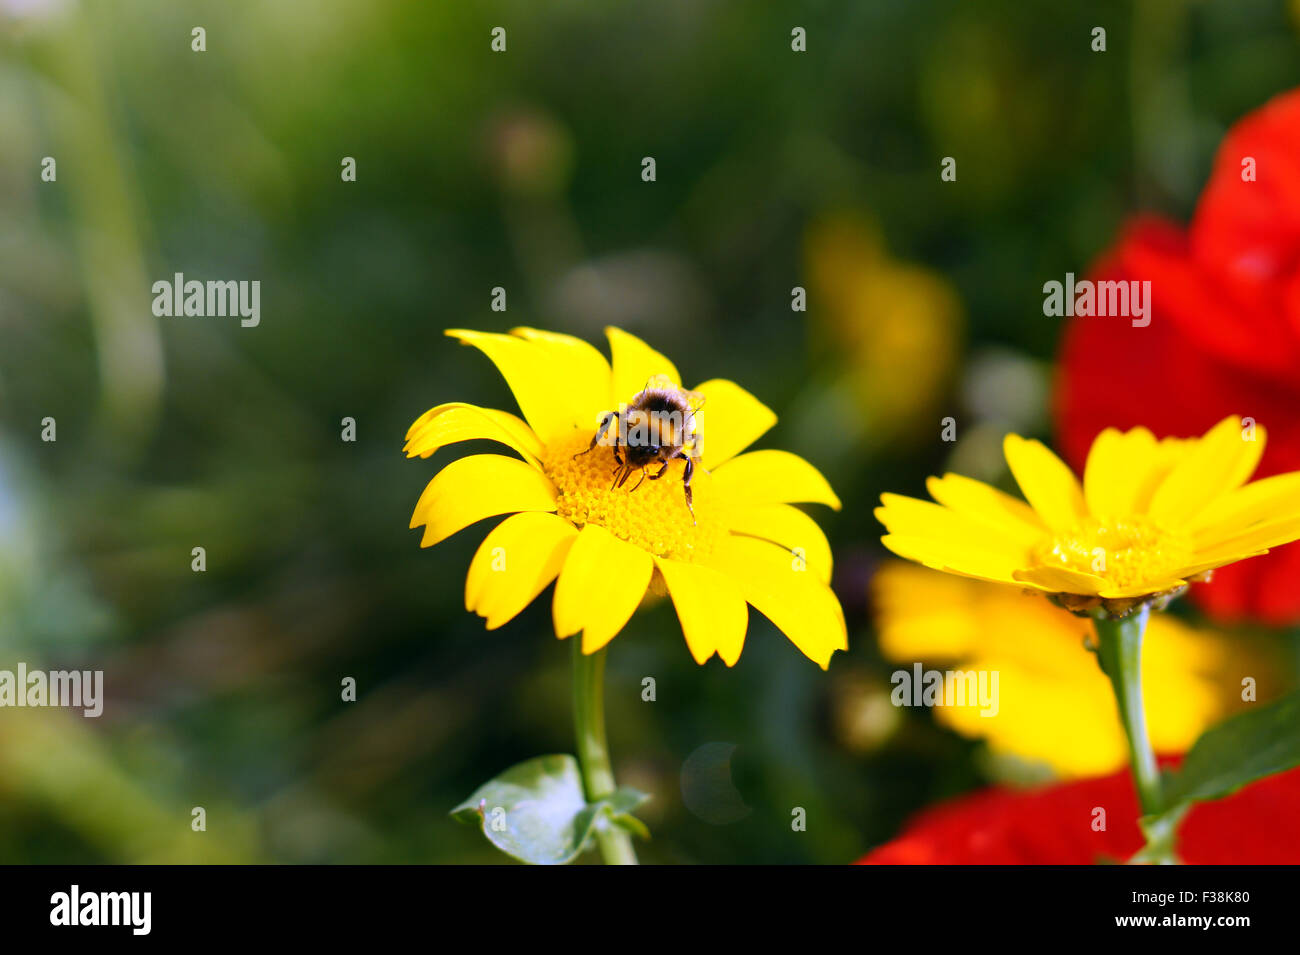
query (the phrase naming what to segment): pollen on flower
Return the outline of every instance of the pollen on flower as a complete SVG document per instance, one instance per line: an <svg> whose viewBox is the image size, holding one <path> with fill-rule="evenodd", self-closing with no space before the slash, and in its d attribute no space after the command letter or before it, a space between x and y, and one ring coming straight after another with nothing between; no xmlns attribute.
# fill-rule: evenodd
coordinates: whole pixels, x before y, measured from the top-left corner
<svg viewBox="0 0 1300 955"><path fill-rule="evenodd" d="M727 529L719 518L708 473L697 465L692 483L695 520L687 506L682 481L684 461L673 461L661 480L650 480L661 465L653 464L644 476L635 471L621 488L613 488L616 465L612 446L599 445L583 455L594 433L575 431L572 436L554 441L544 454L543 467L558 491L557 514L579 527L589 523L600 525L618 537L657 556L689 561L704 561L717 543Z"/></svg>
<svg viewBox="0 0 1300 955"><path fill-rule="evenodd" d="M1141 518L1131 518L1084 525L1041 546L1036 555L1044 564L1057 566L1102 577L1113 586L1127 589L1141 586L1145 582L1164 583L1189 563L1191 548L1185 540Z"/></svg>

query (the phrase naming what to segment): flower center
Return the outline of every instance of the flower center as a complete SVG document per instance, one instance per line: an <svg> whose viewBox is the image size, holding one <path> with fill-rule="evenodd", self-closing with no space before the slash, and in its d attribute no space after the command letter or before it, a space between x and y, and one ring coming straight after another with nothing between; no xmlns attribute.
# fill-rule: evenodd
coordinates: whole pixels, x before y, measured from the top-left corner
<svg viewBox="0 0 1300 955"><path fill-rule="evenodd" d="M1137 587L1146 582L1160 584L1175 576L1175 571L1188 564L1191 550L1186 541L1142 518L1130 518L1082 525L1069 534L1057 536L1051 543L1040 546L1036 555L1043 563L1060 565L1068 569L1096 575L1121 588Z"/></svg>
<svg viewBox="0 0 1300 955"><path fill-rule="evenodd" d="M697 562L705 560L726 529L719 518L709 474L696 464L692 481L694 519L687 506L683 481L685 460L672 460L661 478L651 480L664 465L656 460L642 471L634 469L622 487L614 487L617 467L613 447L600 444L584 453L594 433L574 431L573 435L553 442L547 449L542 466L558 490L557 515L580 527L588 523L600 525L618 537L657 556Z"/></svg>

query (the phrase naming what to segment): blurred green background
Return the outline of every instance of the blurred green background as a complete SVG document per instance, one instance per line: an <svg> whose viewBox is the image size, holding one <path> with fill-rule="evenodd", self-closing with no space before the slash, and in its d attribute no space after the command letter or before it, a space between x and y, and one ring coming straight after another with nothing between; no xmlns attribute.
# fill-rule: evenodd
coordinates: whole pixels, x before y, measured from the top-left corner
<svg viewBox="0 0 1300 955"><path fill-rule="evenodd" d="M1085 268L1135 209L1187 217L1227 124L1300 78L1293 12L1271 0L1092 2L592 2L0 0L0 664L104 669L108 702L99 721L57 710L0 710L0 861L506 862L446 812L492 774L538 753L571 751L568 648L553 637L547 598L495 633L462 608L464 573L482 534L472 530L426 552L406 524L419 493L444 459L405 461L404 430L426 408L450 399L514 408L488 361L442 337L443 328L549 327L599 341L604 324L620 324L673 357L688 381L730 377L782 415L770 440L817 463L846 502L842 514L817 514L831 536L852 645L824 674L756 614L740 664L694 666L669 605L639 615L611 647L607 716L618 779L655 794L643 815L655 835L641 855L652 862L844 862L891 836L914 810L987 779L979 746L887 704L889 670L874 648L865 593L880 534L871 512L881 489L910 489L942 466L988 474L1005 428L1046 434L1045 395L1059 324L1042 316L1042 281ZM172 277L261 280L261 323L153 317L151 283ZM955 449L935 439L943 415L973 423ZM729 753L738 795L714 783ZM794 285L809 288L808 313L791 313ZM939 181L943 156L957 157L957 182ZM489 310L492 287L507 288L508 312ZM489 50L492 27L507 28L507 53ZM642 677L656 677L658 701L640 701ZM207 809L207 833L190 831L193 806ZM57 182L40 181L43 156L57 158ZM340 181L342 157L356 157L357 182ZM207 548L207 572L191 572L192 547ZM657 159L657 182L641 181L641 157ZM357 442L339 440L343 416L356 418ZM340 680L357 679L358 701L341 702ZM807 53L790 51L794 26L807 29ZM808 810L807 832L791 831L792 807ZM57 442L40 441L44 417L57 419ZM205 27L207 52L191 51L192 27ZM1094 26L1107 29L1105 53L1089 48Z"/></svg>

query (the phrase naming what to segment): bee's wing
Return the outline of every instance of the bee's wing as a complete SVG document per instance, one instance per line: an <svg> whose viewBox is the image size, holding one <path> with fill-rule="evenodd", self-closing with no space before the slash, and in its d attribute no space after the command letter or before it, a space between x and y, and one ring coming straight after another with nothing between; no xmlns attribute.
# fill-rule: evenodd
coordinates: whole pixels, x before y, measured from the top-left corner
<svg viewBox="0 0 1300 955"><path fill-rule="evenodd" d="M699 429L699 420L696 416L700 409L704 407L707 396L695 391L683 391L690 409L690 417L687 423L685 439L682 444L696 460L700 459L702 452L703 435Z"/></svg>
<svg viewBox="0 0 1300 955"><path fill-rule="evenodd" d="M673 391L678 390L677 386L668 376L661 374L654 374L648 378L642 392L654 390Z"/></svg>
<svg viewBox="0 0 1300 955"><path fill-rule="evenodd" d="M686 399L689 407L692 414L696 413L704 406L707 396L699 392L682 389L679 391Z"/></svg>

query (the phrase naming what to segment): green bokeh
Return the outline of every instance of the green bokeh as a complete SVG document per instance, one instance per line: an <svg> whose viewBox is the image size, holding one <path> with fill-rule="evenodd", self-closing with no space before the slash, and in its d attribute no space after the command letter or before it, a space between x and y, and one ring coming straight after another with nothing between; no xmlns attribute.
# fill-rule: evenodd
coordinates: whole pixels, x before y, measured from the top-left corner
<svg viewBox="0 0 1300 955"><path fill-rule="evenodd" d="M871 509L881 489L917 490L948 450L934 441L874 444L875 421L846 439L843 420L815 412L833 357L806 316L789 312L790 287L804 283L806 228L827 213L871 216L893 256L930 267L952 283L966 310L965 356L1001 349L1042 375L1061 328L1041 313L1042 282L1086 267L1135 209L1187 217L1227 124L1300 78L1296 38L1284 4L1259 0L1064 4L929 2L410 2L52 2L0 0L0 663L103 668L110 694L101 720L0 710L0 861L504 862L504 857L446 813L494 773L533 755L571 750L568 651L552 634L547 600L494 633L462 608L464 571L482 533L470 530L428 551L407 527L413 503L443 458L406 462L400 451L406 426L428 407L452 399L512 408L509 393L485 359L443 337L444 328L537 325L597 339L608 321L626 326L674 357L689 382L727 376L750 388L783 417L768 441L822 465L847 506L826 516L852 645L824 674L756 615L740 664L695 666L667 605L640 614L610 648L608 720L618 780L655 794L642 814L656 835L641 855L654 862L845 862L892 835L914 811L986 779L980 748L907 711L895 733L866 749L846 743L835 715L861 687L889 688L867 619L866 580L881 551ZM262 323L153 317L150 284L172 276L260 279ZM724 824L700 814L686 760L709 743L731 744L733 777L748 812ZM958 183L939 182L940 157L959 157ZM57 157L58 183L39 181L42 156ZM790 52L791 27L808 29L808 53ZM488 309L493 286L508 289L508 313ZM508 52L490 51L489 30L507 27ZM358 702L340 702L340 680L357 679ZM207 548L207 573L190 571L193 546ZM58 442L39 440L43 417L57 418ZM658 182L640 181L644 155L656 157ZM193 806L207 809L207 833L190 831ZM357 158L357 182L340 181L343 156ZM207 29L207 52L190 50L191 27ZM1107 52L1090 50L1092 27L1107 28ZM960 377L942 400L963 415ZM340 441L342 417L356 418L358 441ZM792 808L807 809L807 832L791 831ZM643 677L656 678L657 702L641 701Z"/></svg>

